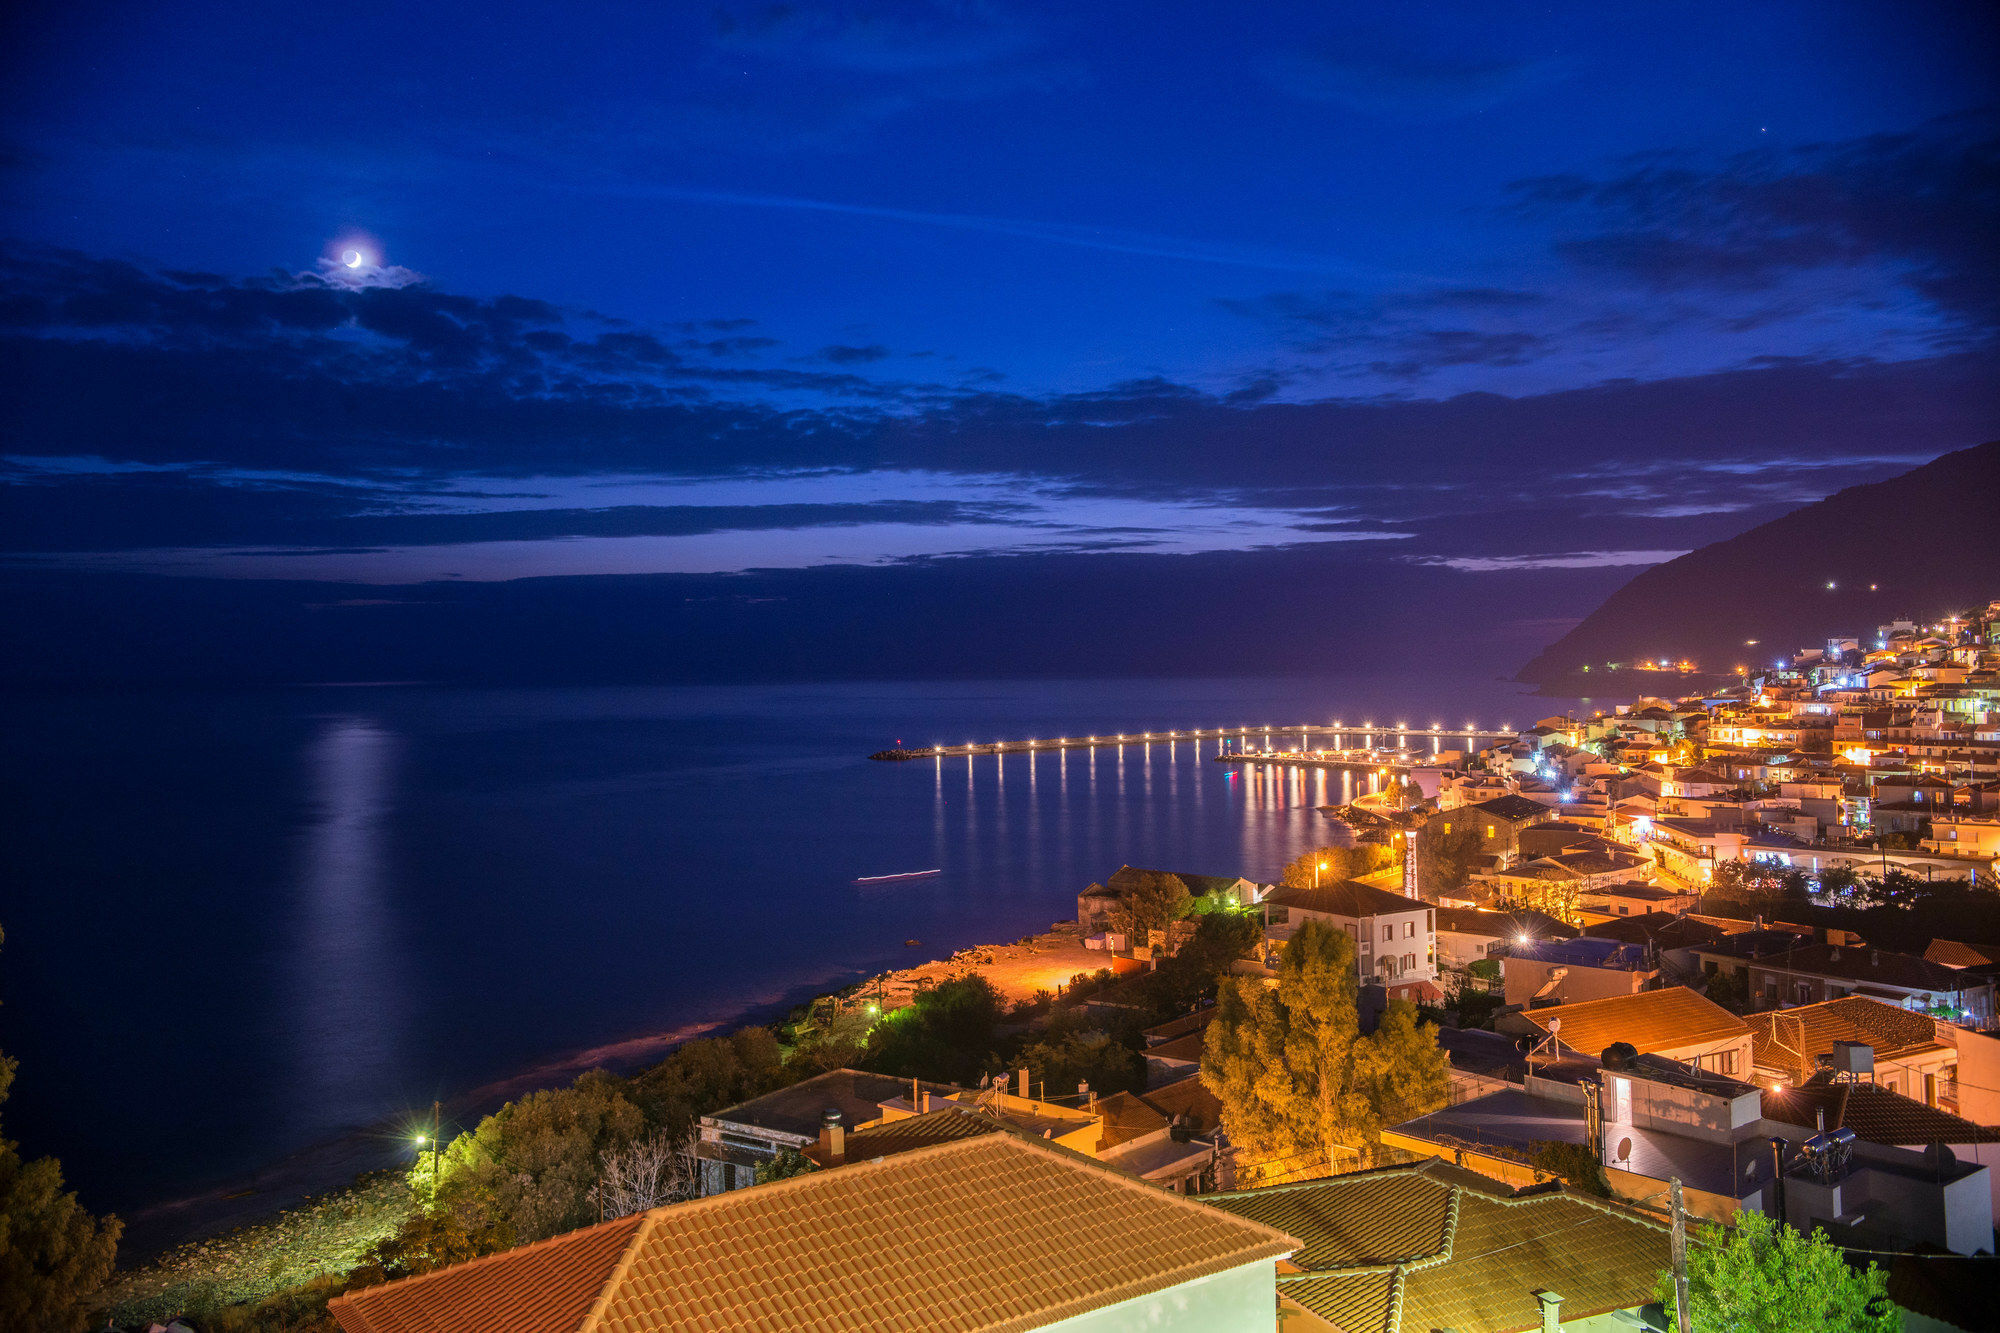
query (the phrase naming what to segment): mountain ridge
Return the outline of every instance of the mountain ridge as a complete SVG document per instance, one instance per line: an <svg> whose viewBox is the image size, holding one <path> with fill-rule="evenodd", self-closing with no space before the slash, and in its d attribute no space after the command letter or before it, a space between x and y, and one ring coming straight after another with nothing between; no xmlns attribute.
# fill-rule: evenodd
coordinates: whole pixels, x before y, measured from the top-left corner
<svg viewBox="0 0 2000 1333"><path fill-rule="evenodd" d="M1582 668L1661 658L1692 661L1702 672L1732 673L1819 643L1831 635L1857 635L1896 618L1928 619L2000 596L2000 440L1948 453L1888 480L1849 487L1731 538L1701 548L1641 572L1517 672L1517 679L1546 686L1586 679Z"/></svg>

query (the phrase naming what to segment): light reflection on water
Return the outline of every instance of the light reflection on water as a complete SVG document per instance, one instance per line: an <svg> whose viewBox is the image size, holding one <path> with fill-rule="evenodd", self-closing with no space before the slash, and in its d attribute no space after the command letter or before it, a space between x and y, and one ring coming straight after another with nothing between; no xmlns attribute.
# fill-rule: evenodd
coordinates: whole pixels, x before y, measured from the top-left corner
<svg viewBox="0 0 2000 1333"><path fill-rule="evenodd" d="M297 987L289 1008L298 1086L331 1123L379 1115L376 1090L399 1061L402 1026L407 1017L400 986L403 968L384 881L384 840L391 807L396 738L373 720L361 716L330 719L305 750L312 815L304 834L299 886L299 924L288 974Z"/></svg>

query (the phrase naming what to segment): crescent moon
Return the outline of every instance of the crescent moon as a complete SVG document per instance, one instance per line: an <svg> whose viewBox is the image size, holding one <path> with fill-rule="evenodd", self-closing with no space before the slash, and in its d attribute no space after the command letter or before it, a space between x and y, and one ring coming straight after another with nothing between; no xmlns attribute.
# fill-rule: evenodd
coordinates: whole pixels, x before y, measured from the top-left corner
<svg viewBox="0 0 2000 1333"><path fill-rule="evenodd" d="M343 255L343 263L350 268L360 268L364 262L364 256L357 250L348 250Z"/></svg>

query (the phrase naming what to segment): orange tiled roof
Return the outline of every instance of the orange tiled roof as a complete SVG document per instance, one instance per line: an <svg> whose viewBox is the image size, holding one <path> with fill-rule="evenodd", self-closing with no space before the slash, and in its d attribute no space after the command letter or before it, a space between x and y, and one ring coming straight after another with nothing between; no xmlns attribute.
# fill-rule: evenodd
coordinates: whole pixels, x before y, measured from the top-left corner
<svg viewBox="0 0 2000 1333"><path fill-rule="evenodd" d="M573 1265L537 1257L603 1228L338 1298L330 1307L346 1333L710 1333L751 1328L767 1333L933 1333L950 1330L1008 1333L1036 1328L1296 1250L1298 1242L1272 1227L1207 1208L1052 1145L1002 1132L930 1146L892 1157L663 1208L623 1221L626 1242L609 1265L594 1249ZM595 1296L579 1313L573 1298L544 1316L544 1288L573 1293L589 1284Z"/></svg>
<svg viewBox="0 0 2000 1333"><path fill-rule="evenodd" d="M873 1124L845 1133L842 1156L837 1160L817 1142L801 1150L805 1156L821 1167L849 1164L893 1156L937 1143L1002 1131L1002 1123L971 1109L948 1103L941 1109Z"/></svg>
<svg viewBox="0 0 2000 1333"><path fill-rule="evenodd" d="M434 1333L505 1329L509 1333L574 1333L585 1325L599 1296L645 1222L645 1215L634 1215L406 1280L348 1293L329 1302L331 1310L344 1333Z"/></svg>
<svg viewBox="0 0 2000 1333"><path fill-rule="evenodd" d="M1741 1035L1749 1030L1744 1020L1686 987L1676 987L1526 1011L1520 1016L1547 1033L1553 1020L1561 1020L1557 1035L1564 1047L1594 1058L1616 1042L1629 1042L1642 1054Z"/></svg>
<svg viewBox="0 0 2000 1333"><path fill-rule="evenodd" d="M1651 1299L1658 1272L1670 1262L1667 1227L1619 1206L1545 1187L1518 1192L1482 1176L1434 1159L1421 1163L1203 1198L1206 1204L1281 1227L1301 1238L1302 1248L1278 1279L1279 1296L1344 1329L1404 1333L1433 1329L1537 1330L1542 1324L1537 1290L1553 1287L1563 1293L1562 1317L1566 1322L1637 1306Z"/></svg>
<svg viewBox="0 0 2000 1333"><path fill-rule="evenodd" d="M1831 1053L1835 1041L1855 1041L1871 1045L1877 1062L1940 1047L1934 1019L1866 996L1847 996L1825 1002L1753 1014L1747 1020L1753 1036L1753 1062L1759 1069L1778 1070L1795 1082L1808 1078L1817 1070L1817 1055Z"/></svg>

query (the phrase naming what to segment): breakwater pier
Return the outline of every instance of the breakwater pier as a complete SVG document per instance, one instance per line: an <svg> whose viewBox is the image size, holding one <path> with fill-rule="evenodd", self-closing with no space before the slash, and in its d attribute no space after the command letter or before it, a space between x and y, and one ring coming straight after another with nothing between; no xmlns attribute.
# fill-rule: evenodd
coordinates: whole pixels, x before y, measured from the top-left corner
<svg viewBox="0 0 2000 1333"><path fill-rule="evenodd" d="M1457 728L1439 723L1424 726L1336 720L1325 724L1270 725L1197 728L985 742L889 749L868 756L886 762L973 757L1132 746L1193 744L1199 753L1212 747L1216 758L1300 762L1316 752L1439 752L1445 749L1477 749L1483 742L1511 738L1518 733L1505 722L1497 730L1469 722ZM1341 762L1325 755L1317 763Z"/></svg>

